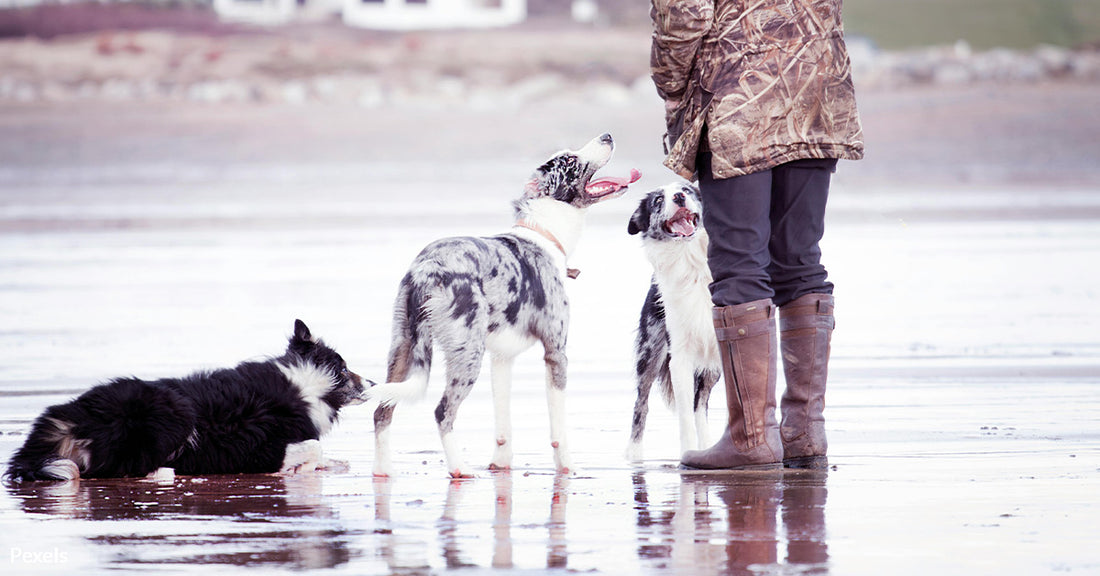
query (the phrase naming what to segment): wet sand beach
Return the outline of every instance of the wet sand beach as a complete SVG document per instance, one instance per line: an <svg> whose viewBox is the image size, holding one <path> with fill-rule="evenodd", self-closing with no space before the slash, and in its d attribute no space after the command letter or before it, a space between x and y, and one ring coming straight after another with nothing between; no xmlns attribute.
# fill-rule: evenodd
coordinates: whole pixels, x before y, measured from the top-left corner
<svg viewBox="0 0 1100 576"><path fill-rule="evenodd" d="M162 481L100 480L0 488L0 562L5 574L201 573L298 572L317 569L334 574L524 573L689 574L1031 574L1100 572L1100 305L1100 137L1095 84L871 91L862 97L869 154L862 163L842 163L833 188L824 250L838 303L827 414L831 468L818 472L683 474L676 469L677 431L674 415L653 401L642 466L624 461L633 397L631 345L650 270L625 224L642 192L673 179L660 165L659 104L643 99L619 106L548 102L506 112L225 105L3 104L0 116L0 457L6 462L39 412L109 377L166 377L281 353L295 317L303 320L365 377L382 380L396 284L420 248L443 235L491 235L507 229L519 184L544 156L610 130L619 146L607 174L644 173L625 198L594 208L574 263L583 274L569 285L572 308L567 424L578 473L568 477L553 474L540 352L532 349L517 361L513 398L517 468L507 473L484 470L492 453L492 404L486 375L460 409L455 435L479 477L455 482L447 478L432 413L441 385L434 379L426 401L398 408L394 427L394 478L374 479L371 405L347 408L336 430L323 440L327 456L349 462L349 470L292 476L182 477ZM725 405L720 386L711 402L712 435L721 432Z"/></svg>

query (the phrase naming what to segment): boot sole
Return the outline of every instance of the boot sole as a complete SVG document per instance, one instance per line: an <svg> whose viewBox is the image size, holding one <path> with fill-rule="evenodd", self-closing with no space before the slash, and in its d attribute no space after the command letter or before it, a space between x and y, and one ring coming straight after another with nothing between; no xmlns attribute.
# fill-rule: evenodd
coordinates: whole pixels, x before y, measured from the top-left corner
<svg viewBox="0 0 1100 576"><path fill-rule="evenodd" d="M782 463L785 468L798 469L808 469L819 470L828 468L828 461L827 456L808 456L784 459Z"/></svg>
<svg viewBox="0 0 1100 576"><path fill-rule="evenodd" d="M700 468L694 468L681 464L676 470L683 474L704 474L727 473L750 472L758 472L777 471L783 469L783 462L751 465L745 465L728 468L716 468L712 469Z"/></svg>

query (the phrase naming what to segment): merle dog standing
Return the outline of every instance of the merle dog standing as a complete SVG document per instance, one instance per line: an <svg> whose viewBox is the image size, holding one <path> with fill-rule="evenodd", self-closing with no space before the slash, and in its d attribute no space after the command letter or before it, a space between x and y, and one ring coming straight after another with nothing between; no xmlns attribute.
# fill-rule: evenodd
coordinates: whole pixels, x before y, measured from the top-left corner
<svg viewBox="0 0 1100 576"><path fill-rule="evenodd" d="M654 270L651 286L641 312L635 346L637 393L630 440L626 455L630 461L642 460L642 440L648 412L648 400L653 382L658 382L664 397L677 411L682 451L709 446L707 411L710 394L722 371L720 353L713 329L709 288L712 278L707 262L708 237L705 230L698 226L703 209L697 188L687 183L674 183L650 192L641 200L628 225L628 233L641 235L643 249Z"/></svg>
<svg viewBox="0 0 1100 576"><path fill-rule="evenodd" d="M396 297L387 383L376 386L369 394L381 402L375 414L376 434L375 474L383 477L392 473L389 430L394 403L423 396L428 384L433 344L443 350L446 362L446 387L435 413L449 473L456 478L473 475L460 455L452 434L456 413L478 376L486 350L490 353L496 421L496 450L489 468L508 469L512 462L510 406L511 373L514 357L537 343L543 344L551 439L556 469L564 474L572 467L566 444L563 407L567 362L565 350L569 320L569 306L564 283L567 258L573 253L583 229L588 207L622 194L627 185L641 176L633 170L630 180L618 178L591 179L610 160L614 147L611 135L602 135L576 151L560 151L535 171L515 205L515 227L507 233L487 238L462 237L445 239L430 244L419 254L402 280Z"/></svg>
<svg viewBox="0 0 1100 576"><path fill-rule="evenodd" d="M240 363L236 368L196 373L186 377L148 381L123 377L92 388L69 403L51 406L36 420L24 445L12 458L5 476L17 481L144 476L166 466L183 475L288 472L322 464L318 439L332 427L342 406L364 402L365 390L361 377L349 371L341 356L312 336L307 326L298 319L284 356L265 361Z"/></svg>

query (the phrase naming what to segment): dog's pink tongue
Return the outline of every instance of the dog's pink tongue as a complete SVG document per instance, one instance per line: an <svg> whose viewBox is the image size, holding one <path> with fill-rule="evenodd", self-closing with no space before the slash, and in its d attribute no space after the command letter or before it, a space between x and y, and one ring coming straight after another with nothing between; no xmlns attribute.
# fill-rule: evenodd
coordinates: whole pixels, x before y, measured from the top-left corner
<svg viewBox="0 0 1100 576"><path fill-rule="evenodd" d="M599 197L614 193L627 187L640 179L641 175L637 169L631 169L630 175L629 179L620 177L607 177L592 181L586 186L586 191L590 196Z"/></svg>
<svg viewBox="0 0 1100 576"><path fill-rule="evenodd" d="M695 226L690 218L679 218L669 222L669 228L674 234L685 237L688 237L694 234L695 230Z"/></svg>

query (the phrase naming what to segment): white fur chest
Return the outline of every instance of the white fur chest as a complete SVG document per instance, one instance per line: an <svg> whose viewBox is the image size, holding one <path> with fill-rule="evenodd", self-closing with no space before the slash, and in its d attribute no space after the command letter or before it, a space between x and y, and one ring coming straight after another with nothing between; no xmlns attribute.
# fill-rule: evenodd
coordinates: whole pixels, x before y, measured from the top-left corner
<svg viewBox="0 0 1100 576"><path fill-rule="evenodd" d="M302 398L308 404L310 417L322 437L333 427L333 409L321 398L333 387L332 376L323 370L305 363L290 365L284 365L280 363L276 365L292 384L297 387Z"/></svg>
<svg viewBox="0 0 1100 576"><path fill-rule="evenodd" d="M654 270L654 278L661 293L672 354L688 354L704 365L719 366L721 362L712 320L712 303L709 288L712 278L707 262L708 237L701 228L689 242L660 242L649 240L643 242L644 250Z"/></svg>

